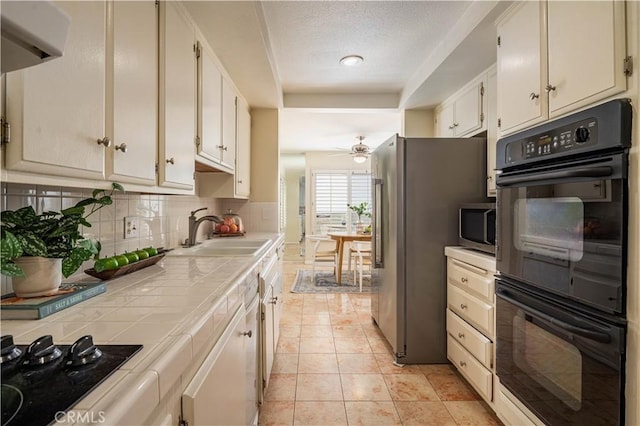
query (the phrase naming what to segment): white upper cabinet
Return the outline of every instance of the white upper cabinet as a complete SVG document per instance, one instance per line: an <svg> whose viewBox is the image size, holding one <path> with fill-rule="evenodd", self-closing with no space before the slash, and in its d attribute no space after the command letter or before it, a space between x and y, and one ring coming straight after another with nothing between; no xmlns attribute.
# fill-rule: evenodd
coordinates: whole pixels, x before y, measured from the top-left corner
<svg viewBox="0 0 640 426"><path fill-rule="evenodd" d="M158 140L157 135L158 74L157 37L158 7L153 0L130 2L112 2L113 31L107 34L112 37L113 43L109 43L110 49L107 53L107 80L113 83L112 99L108 89L107 110L107 133L112 139L112 145L107 150L107 178L112 180L150 185L155 185L156 181L155 165Z"/></svg>
<svg viewBox="0 0 640 426"><path fill-rule="evenodd" d="M616 94L626 90L626 77L624 71L625 45L625 6L623 1L609 0L574 3L559 1L548 1L548 69L549 113L551 117L565 113L587 104Z"/></svg>
<svg viewBox="0 0 640 426"><path fill-rule="evenodd" d="M487 196L494 197L497 195L496 181L496 145L498 137L497 116L497 69L493 66L488 73L486 96L487 113L486 117L487 123Z"/></svg>
<svg viewBox="0 0 640 426"><path fill-rule="evenodd" d="M209 50L203 47L199 41L197 50L198 62L198 112L197 116L198 124L197 149L197 155L207 160L220 163L221 159L222 115L222 76Z"/></svg>
<svg viewBox="0 0 640 426"><path fill-rule="evenodd" d="M524 127L543 121L547 115L547 105L544 101L546 95L543 84L546 79L546 33L543 27L544 3L532 2L520 2L498 25L497 30L499 37L497 56L497 66L499 78L498 89L498 115L500 119L500 127L503 134L517 127Z"/></svg>
<svg viewBox="0 0 640 426"><path fill-rule="evenodd" d="M443 104L436 109L435 116L436 132L436 136L441 137L450 137L454 136L454 128L455 130L454 121L455 123L454 114L454 103L449 103L447 104Z"/></svg>
<svg viewBox="0 0 640 426"><path fill-rule="evenodd" d="M500 133L504 135L572 111L626 90L626 78L624 70L625 48L625 2L610 0L589 2L518 2L497 22L498 42L497 60L498 68L498 110Z"/></svg>
<svg viewBox="0 0 640 426"><path fill-rule="evenodd" d="M227 79L223 79L222 86L222 123L221 164L232 171L235 169L236 149L236 95L232 85Z"/></svg>
<svg viewBox="0 0 640 426"><path fill-rule="evenodd" d="M448 99L440 106L436 110L436 132L438 137L463 137L472 135L486 129L483 125L484 120L483 107L483 101L484 87L486 83L484 75L479 78L474 80Z"/></svg>
<svg viewBox="0 0 640 426"><path fill-rule="evenodd" d="M7 102L6 117L11 127L11 142L6 145L6 169L53 175L91 179L105 179L105 152L108 148L97 141L105 141L105 62L106 2L62 2L58 5L71 16L72 23L63 57L26 69L7 73Z"/></svg>
<svg viewBox="0 0 640 426"><path fill-rule="evenodd" d="M197 118L198 122L197 151L197 161L221 171L232 173L235 168L236 144L236 94L231 83L222 74L214 54L204 44L198 43L197 53L198 59L198 107Z"/></svg>
<svg viewBox="0 0 640 426"><path fill-rule="evenodd" d="M237 142L236 163L235 178L236 196L247 197L250 195L250 159L251 143L250 139L251 127L251 118L248 105L238 97L237 114Z"/></svg>
<svg viewBox="0 0 640 426"><path fill-rule="evenodd" d="M160 185L169 187L192 190L194 186L195 157L196 97L195 29L180 5L175 2L160 2L160 97L159 106L160 116L159 151L158 168Z"/></svg>

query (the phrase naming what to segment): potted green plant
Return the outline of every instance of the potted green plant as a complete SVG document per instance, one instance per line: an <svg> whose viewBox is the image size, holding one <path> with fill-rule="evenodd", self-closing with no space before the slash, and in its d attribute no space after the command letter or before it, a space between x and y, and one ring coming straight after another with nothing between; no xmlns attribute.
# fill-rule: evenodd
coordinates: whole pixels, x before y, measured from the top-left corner
<svg viewBox="0 0 640 426"><path fill-rule="evenodd" d="M56 212L48 211L38 215L30 205L14 211L2 211L1 216L0 239L0 274L13 277L12 284L17 297L36 297L56 291L62 280L61 275L68 277L76 271L84 261L98 257L101 243L92 239L85 239L80 232L80 226L91 227L88 217L103 207L112 204L111 194L115 191L125 191L119 183L112 183L111 191L97 189L93 191L92 196L82 200L72 207Z"/></svg>
<svg viewBox="0 0 640 426"><path fill-rule="evenodd" d="M369 210L369 206L368 202L361 202L360 204L354 205L348 204L348 208L357 214L358 218L356 225L356 231L361 234L363 226L362 221L362 216L371 217L371 213Z"/></svg>

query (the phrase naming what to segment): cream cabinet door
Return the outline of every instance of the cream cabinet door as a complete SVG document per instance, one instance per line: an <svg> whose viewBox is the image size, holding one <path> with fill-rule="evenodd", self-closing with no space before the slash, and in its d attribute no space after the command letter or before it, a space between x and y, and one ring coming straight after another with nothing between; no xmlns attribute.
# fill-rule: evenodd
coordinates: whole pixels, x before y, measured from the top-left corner
<svg viewBox="0 0 640 426"><path fill-rule="evenodd" d="M496 145L498 137L497 116L497 72L494 67L488 74L487 87L485 93L487 97L487 113L485 118L487 121L487 196L494 198L497 194L495 179L496 175Z"/></svg>
<svg viewBox="0 0 640 426"><path fill-rule="evenodd" d="M454 137L454 103L449 103L451 104L441 106L442 108L436 111L436 137Z"/></svg>
<svg viewBox="0 0 640 426"><path fill-rule="evenodd" d="M236 94L230 82L223 78L222 85L222 147L221 164L232 171L235 169L236 153L236 130L237 126L236 117Z"/></svg>
<svg viewBox="0 0 640 426"><path fill-rule="evenodd" d="M261 303L261 313L262 323L261 330L262 352L262 371L263 393L266 393L274 360L276 343L273 329L275 311L274 311L272 302L273 296L273 288L270 284L265 292L265 294Z"/></svg>
<svg viewBox="0 0 640 426"><path fill-rule="evenodd" d="M222 113L222 75L215 63L210 52L205 48L199 45L198 72L198 82L199 86L198 91L198 135L197 154L207 160L213 161L217 163L221 163Z"/></svg>
<svg viewBox="0 0 640 426"><path fill-rule="evenodd" d="M112 3L113 14L112 18L113 26L111 34L113 38L112 50L107 53L107 74L110 78L112 86L107 88L107 94L112 90L112 107L107 102L107 134L112 135L112 145L107 152L107 179L150 185L156 184L155 164L158 140L157 123L158 84L157 29L157 6L153 0Z"/></svg>
<svg viewBox="0 0 640 426"><path fill-rule="evenodd" d="M544 25L545 2L520 2L497 25L498 42L497 55L498 89L498 114L501 134L505 134L531 125L547 119L547 98L543 83L547 81L546 44L546 31Z"/></svg>
<svg viewBox="0 0 640 426"><path fill-rule="evenodd" d="M248 105L238 97L237 119L238 121L237 132L238 130L237 139L236 166L235 172L236 186L236 195L246 197L250 196L250 177L251 155L251 142L250 138L251 126L251 118Z"/></svg>
<svg viewBox="0 0 640 426"><path fill-rule="evenodd" d="M195 30L183 11L182 6L174 2L160 2L160 100L159 104L160 118L159 151L159 184L163 186L191 190L194 186L195 154L194 148L196 120L196 71L195 44Z"/></svg>
<svg viewBox="0 0 640 426"><path fill-rule="evenodd" d="M233 318L225 331L209 354L196 374L183 393L182 400L183 418L191 425L244 425L246 413L245 346L245 334L246 330L244 309L242 305Z"/></svg>
<svg viewBox="0 0 640 426"><path fill-rule="evenodd" d="M63 57L26 69L7 73L6 105L6 117L12 129L12 142L6 145L6 169L80 178L104 179L105 146L96 142L105 138L105 58L106 2L59 2L59 6L69 14L72 22Z"/></svg>
<svg viewBox="0 0 640 426"><path fill-rule="evenodd" d="M454 106L454 135L458 137L465 136L469 136L483 127L482 116L483 81L471 86L459 95L456 100Z"/></svg>
<svg viewBox="0 0 640 426"><path fill-rule="evenodd" d="M625 51L625 30L624 1L587 1L578 3L558 1L548 1L548 19L549 113L551 117L565 113L598 100L606 98L626 90L626 79L623 68Z"/></svg>

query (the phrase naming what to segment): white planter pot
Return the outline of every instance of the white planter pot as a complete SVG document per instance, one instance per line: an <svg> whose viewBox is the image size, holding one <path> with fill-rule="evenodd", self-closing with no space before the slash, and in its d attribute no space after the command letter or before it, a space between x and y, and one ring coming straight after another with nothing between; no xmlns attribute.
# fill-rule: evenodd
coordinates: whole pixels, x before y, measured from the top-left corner
<svg viewBox="0 0 640 426"><path fill-rule="evenodd" d="M49 294L55 293L58 289L62 281L62 271L61 269L62 259L38 257L20 257L14 261L18 266L22 268L26 275L24 278L16 277L12 277L12 284L14 292L16 296L25 298L43 296Z"/></svg>

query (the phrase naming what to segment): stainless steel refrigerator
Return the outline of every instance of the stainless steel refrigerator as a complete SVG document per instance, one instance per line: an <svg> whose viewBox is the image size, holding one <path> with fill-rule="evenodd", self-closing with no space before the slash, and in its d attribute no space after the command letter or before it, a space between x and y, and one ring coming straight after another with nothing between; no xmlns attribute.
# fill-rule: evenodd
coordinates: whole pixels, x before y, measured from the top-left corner
<svg viewBox="0 0 640 426"><path fill-rule="evenodd" d="M396 135L377 148L372 155L373 197L372 256L374 267L372 277L373 292L371 301L372 317L392 347L396 362L403 364L446 363L446 261L443 248L448 245L457 245L459 204L486 201L486 140L482 138L404 138Z"/></svg>

